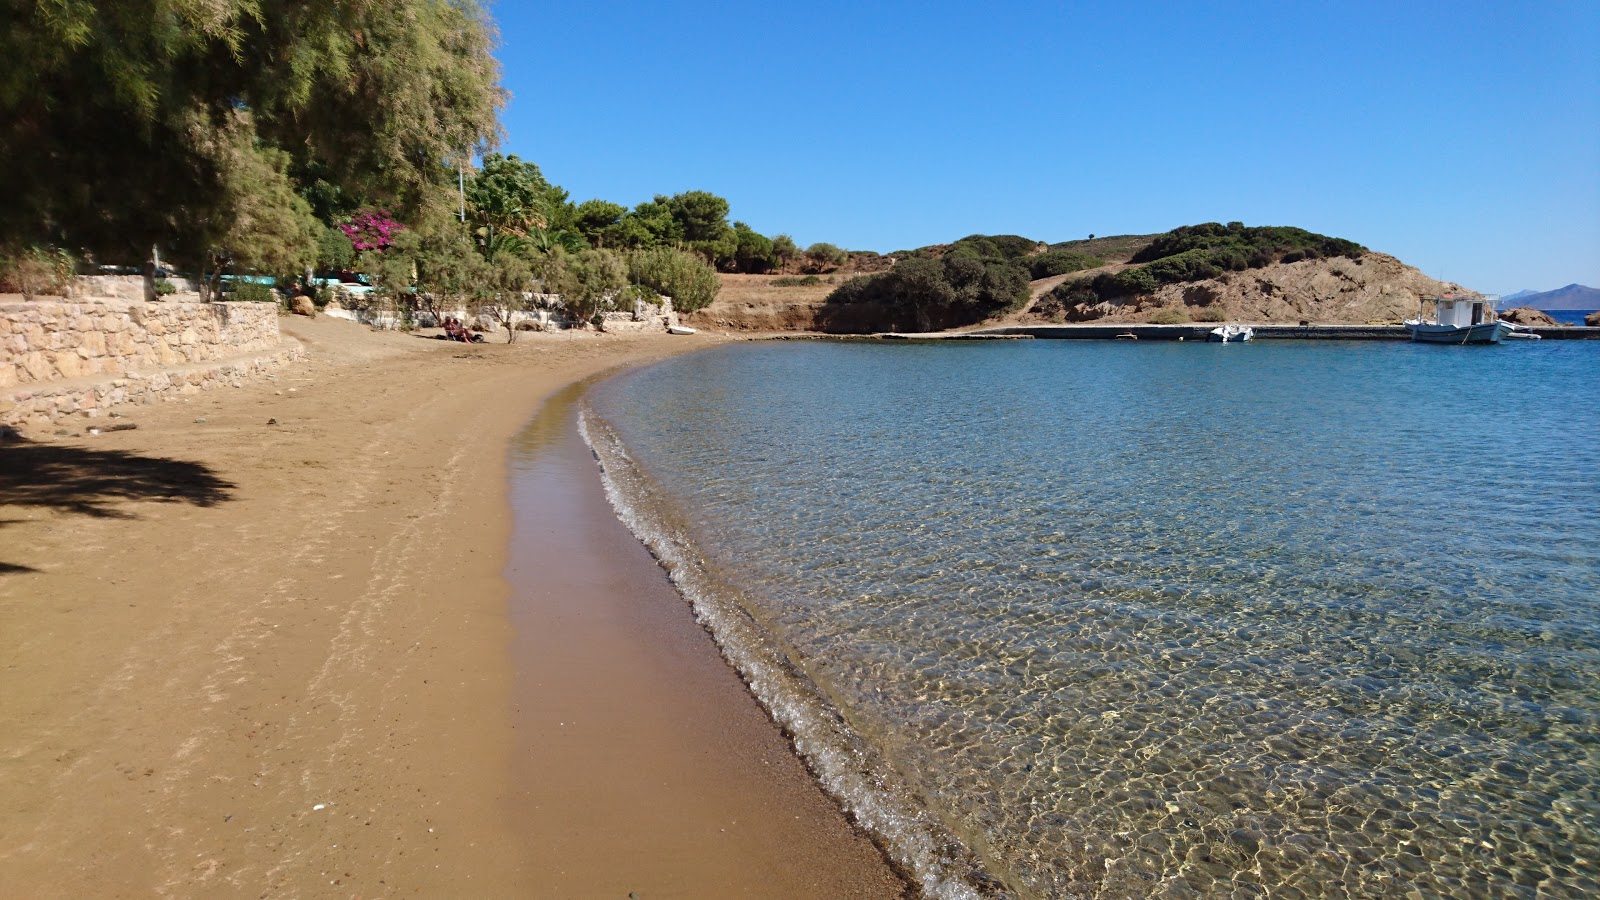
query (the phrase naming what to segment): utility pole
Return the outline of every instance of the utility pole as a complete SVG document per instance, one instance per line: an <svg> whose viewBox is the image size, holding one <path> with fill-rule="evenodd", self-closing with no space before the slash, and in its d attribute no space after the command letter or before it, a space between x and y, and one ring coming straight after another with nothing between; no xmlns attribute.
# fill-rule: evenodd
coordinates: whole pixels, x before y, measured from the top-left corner
<svg viewBox="0 0 1600 900"><path fill-rule="evenodd" d="M465 220L464 195L464 161L458 161L458 178L459 204L459 221L464 224Z"/></svg>

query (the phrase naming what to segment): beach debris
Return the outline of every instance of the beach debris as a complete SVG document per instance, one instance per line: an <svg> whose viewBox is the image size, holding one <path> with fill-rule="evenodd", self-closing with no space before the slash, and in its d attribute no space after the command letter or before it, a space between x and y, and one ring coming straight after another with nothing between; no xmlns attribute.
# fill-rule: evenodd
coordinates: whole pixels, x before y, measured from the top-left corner
<svg viewBox="0 0 1600 900"><path fill-rule="evenodd" d="M136 423L116 423L96 430L108 432L112 432L134 430L138 427Z"/></svg>
<svg viewBox="0 0 1600 900"><path fill-rule="evenodd" d="M321 803L313 805L313 811L320 811L326 808L327 804L322 804Z"/></svg>
<svg viewBox="0 0 1600 900"><path fill-rule="evenodd" d="M269 418L266 424L269 425L279 425L277 418Z"/></svg>
<svg viewBox="0 0 1600 900"><path fill-rule="evenodd" d="M193 420L195 424L202 424L207 422L207 419L204 417L198 417Z"/></svg>

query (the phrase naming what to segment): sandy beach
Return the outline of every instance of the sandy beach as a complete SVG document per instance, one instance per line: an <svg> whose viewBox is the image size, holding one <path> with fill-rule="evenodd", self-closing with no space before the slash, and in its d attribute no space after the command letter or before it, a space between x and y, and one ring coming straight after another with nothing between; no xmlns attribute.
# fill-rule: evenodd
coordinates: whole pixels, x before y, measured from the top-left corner
<svg viewBox="0 0 1600 900"><path fill-rule="evenodd" d="M36 897L201 896L761 897L903 897L907 890L877 850L818 788L650 558L607 508L591 459L571 428L570 385L612 369L704 346L711 338L534 335L509 345L463 346L323 319L284 319L284 332L305 344L308 356L272 381L125 411L132 430L0 444L0 860L0 895ZM532 449L549 472L522 484L518 519L508 498L507 449L538 412Z"/></svg>

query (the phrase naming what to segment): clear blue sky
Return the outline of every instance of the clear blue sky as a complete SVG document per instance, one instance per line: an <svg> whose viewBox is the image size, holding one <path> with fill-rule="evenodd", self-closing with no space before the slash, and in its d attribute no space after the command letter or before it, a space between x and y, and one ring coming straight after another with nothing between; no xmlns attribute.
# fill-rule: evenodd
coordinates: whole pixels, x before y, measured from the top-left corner
<svg viewBox="0 0 1600 900"><path fill-rule="evenodd" d="M503 150L535 162L577 201L598 197L631 206L657 195L702 188L730 199L732 216L761 232L887 253L980 233L1017 233L1052 242L1095 234L1148 233L1206 220L1297 226L1362 242L1438 276L1484 291L1548 290L1576 281L1600 288L1600 1L1505 2L1172 3L882 3L758 4L621 3L593 0L582 4L494 3L508 103Z"/></svg>

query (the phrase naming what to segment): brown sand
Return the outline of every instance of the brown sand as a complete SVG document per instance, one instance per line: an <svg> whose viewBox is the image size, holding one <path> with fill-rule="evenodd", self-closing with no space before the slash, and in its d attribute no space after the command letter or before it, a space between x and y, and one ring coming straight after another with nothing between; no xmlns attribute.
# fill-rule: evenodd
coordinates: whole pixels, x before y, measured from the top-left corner
<svg viewBox="0 0 1600 900"><path fill-rule="evenodd" d="M137 430L0 446L0 897L263 896L773 897L900 896L903 884L814 784L642 549L605 508L592 467L557 403L540 431L568 473L533 498L540 515L522 524L514 592L503 577L513 518L506 494L505 448L545 398L578 378L704 344L704 338L535 337L512 346L473 347L381 333L327 318L285 321L311 357L270 383L127 411Z"/></svg>

